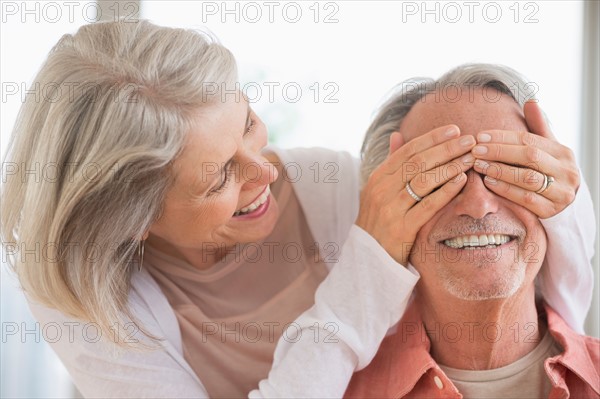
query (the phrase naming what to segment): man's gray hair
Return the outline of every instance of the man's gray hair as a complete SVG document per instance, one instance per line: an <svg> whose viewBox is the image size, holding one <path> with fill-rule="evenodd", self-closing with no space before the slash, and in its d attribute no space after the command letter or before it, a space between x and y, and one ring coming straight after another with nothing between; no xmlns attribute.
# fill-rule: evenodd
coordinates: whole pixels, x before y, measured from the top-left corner
<svg viewBox="0 0 600 399"><path fill-rule="evenodd" d="M361 150L362 163L361 170L361 186L365 184L372 172L384 161L388 154L390 134L398 130L404 118L416 103L429 93L435 93L444 97L445 101L457 101L460 96L460 89L457 96L454 90L465 87L478 87L495 89L501 93L509 95L522 107L527 100L533 99L538 87L534 82L529 82L518 72L505 66L490 64L465 64L452 69L437 80L429 78L412 78L401 83L394 88L390 97L380 108L375 118L368 129ZM494 93L483 93L489 96L489 101L498 101L499 97Z"/></svg>

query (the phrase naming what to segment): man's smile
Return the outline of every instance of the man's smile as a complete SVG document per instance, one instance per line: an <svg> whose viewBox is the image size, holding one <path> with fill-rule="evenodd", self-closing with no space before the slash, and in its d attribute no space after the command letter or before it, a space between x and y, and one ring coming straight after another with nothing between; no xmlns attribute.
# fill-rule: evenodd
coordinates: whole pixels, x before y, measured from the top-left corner
<svg viewBox="0 0 600 399"><path fill-rule="evenodd" d="M480 234L478 235L463 235L443 240L443 244L452 248L463 249L487 248L495 248L512 240L516 237L504 234Z"/></svg>

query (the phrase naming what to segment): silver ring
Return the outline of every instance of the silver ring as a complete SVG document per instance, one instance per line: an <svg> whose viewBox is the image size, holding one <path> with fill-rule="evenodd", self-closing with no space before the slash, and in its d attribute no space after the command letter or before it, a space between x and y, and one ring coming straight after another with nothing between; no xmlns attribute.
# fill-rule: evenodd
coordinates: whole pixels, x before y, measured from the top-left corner
<svg viewBox="0 0 600 399"><path fill-rule="evenodd" d="M412 189L409 183L406 184L406 189L408 193L416 202L420 202L423 198L417 195Z"/></svg>
<svg viewBox="0 0 600 399"><path fill-rule="evenodd" d="M544 180L542 186L539 190L536 191L536 193L540 194L547 189L548 183L548 177L547 175L542 173L544 177Z"/></svg>
<svg viewBox="0 0 600 399"><path fill-rule="evenodd" d="M547 190L551 184L555 181L554 177L550 176L547 175L542 173L544 176L544 181L541 188L535 192L538 194L540 194Z"/></svg>
<svg viewBox="0 0 600 399"><path fill-rule="evenodd" d="M555 180L554 177L550 176L548 176L548 183L546 187L546 191L550 186Z"/></svg>

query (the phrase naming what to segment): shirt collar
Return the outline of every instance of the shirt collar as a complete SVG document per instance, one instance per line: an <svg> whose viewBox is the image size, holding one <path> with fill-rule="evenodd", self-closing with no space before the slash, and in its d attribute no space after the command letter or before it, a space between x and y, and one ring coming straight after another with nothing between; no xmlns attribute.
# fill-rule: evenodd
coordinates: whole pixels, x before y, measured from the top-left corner
<svg viewBox="0 0 600 399"><path fill-rule="evenodd" d="M383 340L377 355L368 367L358 372L352 380L347 392L348 396L365 396L363 390L367 388L369 397L402 397L410 393L420 381L431 370L436 370L433 374L429 373L431 378L438 378L444 388L444 396L460 396L457 390L429 354L431 344L414 300L411 300L400 322L396 324L396 332Z"/></svg>
<svg viewBox="0 0 600 399"><path fill-rule="evenodd" d="M580 335L571 329L561 317L549 306L545 304L549 331L555 340L563 349L562 353L546 360L546 370L551 379L556 379L561 377L554 372L553 365L560 364L568 369L594 390L596 394L600 395L600 380L597 369L589 355L587 341L591 338Z"/></svg>
<svg viewBox="0 0 600 399"><path fill-rule="evenodd" d="M378 396L402 397L410 393L420 380L431 370L442 382L446 393L461 396L453 383L449 380L429 353L431 344L415 302L411 301L402 319L396 326L396 333L385 338L377 355L370 366L357 373L349 388L351 392L362 384L368 383L369 393ZM564 350L561 354L546 360L546 372L553 381L553 385L564 385L564 374L556 369L555 365L559 364L567 368L599 394L599 383L598 373L589 354L586 342L589 338L582 336L571 330L555 311L546 304L543 304L547 314L548 327L552 336Z"/></svg>
<svg viewBox="0 0 600 399"><path fill-rule="evenodd" d="M431 343L421 319L420 314L414 301L411 301L406 311L404 316L398 324L395 336L389 337L393 339L392 345L394 349L389 353L403 353L403 356L393 356L393 363L391 368L396 376L404 376L396 380L397 383L393 390L398 392L398 397L401 397L408 393L417 384L419 380L429 369L437 367L437 362L429 355Z"/></svg>

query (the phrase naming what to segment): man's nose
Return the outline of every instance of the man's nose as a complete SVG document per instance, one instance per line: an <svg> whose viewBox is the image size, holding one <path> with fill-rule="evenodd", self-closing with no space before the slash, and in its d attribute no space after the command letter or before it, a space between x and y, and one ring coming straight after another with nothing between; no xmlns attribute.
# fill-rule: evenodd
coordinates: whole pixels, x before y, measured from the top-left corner
<svg viewBox="0 0 600 399"><path fill-rule="evenodd" d="M484 184L483 179L484 177L472 169L467 172L467 182L456 198L455 212L459 215L466 215L476 219L481 219L490 214L497 213L499 204L498 196L487 188Z"/></svg>

